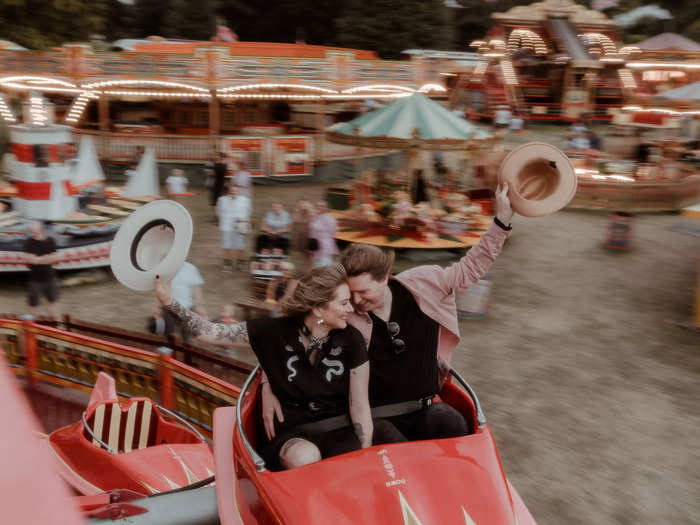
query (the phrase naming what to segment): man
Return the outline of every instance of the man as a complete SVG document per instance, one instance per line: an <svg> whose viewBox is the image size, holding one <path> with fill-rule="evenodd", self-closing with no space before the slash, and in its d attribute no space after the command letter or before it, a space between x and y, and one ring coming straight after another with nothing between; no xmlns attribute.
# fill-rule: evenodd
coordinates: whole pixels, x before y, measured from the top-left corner
<svg viewBox="0 0 700 525"><path fill-rule="evenodd" d="M252 177L250 173L246 170L247 164L245 159L241 159L238 164L238 170L233 177L233 183L239 187L241 194L249 199L252 199Z"/></svg>
<svg viewBox="0 0 700 525"><path fill-rule="evenodd" d="M445 403L432 403L432 398L440 391L441 373L446 373L452 353L459 341L455 294L476 283L488 270L501 249L513 214L505 185L496 192L496 217L494 223L471 250L457 263L445 269L438 266L420 266L401 273L394 277L390 275L394 253L385 253L375 247L354 244L343 253L341 260L348 274L355 314L347 320L361 331L368 342L371 375L370 396L373 407L391 407L377 411L377 417L386 417L398 431L396 435L378 437L384 441L431 439L464 435L471 431L469 425L457 411Z"/></svg>
<svg viewBox="0 0 700 525"><path fill-rule="evenodd" d="M484 276L501 250L509 229L513 213L507 195L507 183L496 191L496 216L493 223L477 244L458 262L447 268L436 266L421 266L390 276L394 253L387 253L375 247L363 245L351 245L341 256L341 262L347 270L355 313L350 315L347 321L360 330L368 343L371 371L370 396L373 407L392 407L387 410L379 409L376 417L387 417L398 430L397 435L387 437L392 441L442 438L468 434L471 430L462 416L446 403L432 403L432 399L440 390L442 375L447 372L452 352L460 340L455 299L455 293L465 290Z"/></svg>
<svg viewBox="0 0 700 525"><path fill-rule="evenodd" d="M278 249L285 253L289 247L289 234L291 226L291 215L285 210L280 202L273 202L271 206L271 210L265 214L261 227L261 233L258 238L256 251L264 254L263 250L273 250Z"/></svg>
<svg viewBox="0 0 700 525"><path fill-rule="evenodd" d="M186 261L173 278L171 282L171 293L172 297L187 309L192 309L204 318L208 318L204 302L202 288L204 281L197 267ZM161 308L162 315L165 322L165 335L173 334L179 325L182 339L186 343L188 339L188 334L184 326L175 315L165 308Z"/></svg>
<svg viewBox="0 0 700 525"><path fill-rule="evenodd" d="M219 198L222 194L224 190L225 179L227 175L228 169L225 161L226 155L222 152L217 152L217 159L214 165L214 181L211 190L211 205L216 206Z"/></svg>
<svg viewBox="0 0 700 525"><path fill-rule="evenodd" d="M28 285L28 300L31 315L36 315L41 296L45 297L48 301L49 316L59 321L59 313L56 303L59 291L58 280L52 265L59 259L54 239L46 235L42 223L34 220L29 227L30 238L25 241L24 250L27 254L26 260L29 265L30 273Z"/></svg>
<svg viewBox="0 0 700 525"><path fill-rule="evenodd" d="M372 246L355 244L344 251L340 262L346 267L355 311L349 315L348 322L360 331L367 342L370 361L370 399L374 417L385 418L394 425L384 426L381 433L375 432L375 443L444 438L469 434L472 430L461 414L446 403L433 403L432 398L440 391L442 376L447 373L451 356L460 339L455 299L455 293L466 289L486 274L501 249L510 228L509 224L513 214L507 195L507 183L496 191L496 215L494 223L460 261L447 268L436 266L418 266L391 277L394 254ZM263 417L280 416L279 405L274 398L267 395L263 397Z"/></svg>
<svg viewBox="0 0 700 525"><path fill-rule="evenodd" d="M251 207L250 199L240 194L240 188L234 184L229 185L229 194L219 198L216 205L221 235L221 245L223 253L223 271L228 272L232 271L234 262L238 270L242 269L241 265L245 264L243 259L246 246L246 236L248 232Z"/></svg>

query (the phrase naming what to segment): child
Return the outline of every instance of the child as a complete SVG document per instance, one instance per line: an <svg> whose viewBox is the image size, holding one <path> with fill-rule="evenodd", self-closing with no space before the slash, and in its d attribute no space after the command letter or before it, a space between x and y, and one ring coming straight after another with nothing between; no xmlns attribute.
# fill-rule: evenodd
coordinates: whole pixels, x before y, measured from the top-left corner
<svg viewBox="0 0 700 525"><path fill-rule="evenodd" d="M184 170L176 168L172 170L172 171L170 176L166 179L168 194L171 197L183 196L188 195L187 188L188 179L184 175Z"/></svg>

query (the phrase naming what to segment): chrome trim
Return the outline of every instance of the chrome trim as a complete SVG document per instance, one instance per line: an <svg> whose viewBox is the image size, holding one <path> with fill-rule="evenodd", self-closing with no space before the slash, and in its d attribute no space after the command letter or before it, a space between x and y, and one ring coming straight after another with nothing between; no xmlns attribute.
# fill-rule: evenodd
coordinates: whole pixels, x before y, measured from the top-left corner
<svg viewBox="0 0 700 525"><path fill-rule="evenodd" d="M264 472L266 469L264 460L253 448L247 438L242 425L241 408L241 402L261 366L257 365L248 377L242 387L236 405L236 427L247 450L257 468L257 472Z"/></svg>
<svg viewBox="0 0 700 525"><path fill-rule="evenodd" d="M153 405L155 405L159 410L164 412L177 420L185 425L189 429L196 434L199 439L203 442L209 444L205 436L204 436L191 424L187 421L181 416L175 412L168 409L164 407L159 404L152 401Z"/></svg>
<svg viewBox="0 0 700 525"><path fill-rule="evenodd" d="M89 426L86 419L86 411L84 411L81 416L82 422L85 428L92 437L111 454L117 454L117 452L95 435L91 428Z"/></svg>
<svg viewBox="0 0 700 525"><path fill-rule="evenodd" d="M469 395L474 403L476 411L476 417L478 425L477 424L478 428L483 428L486 422L486 418L483 412L479 401L477 396L475 392L469 384L457 371L452 368L450 368L449 372L460 384Z"/></svg>

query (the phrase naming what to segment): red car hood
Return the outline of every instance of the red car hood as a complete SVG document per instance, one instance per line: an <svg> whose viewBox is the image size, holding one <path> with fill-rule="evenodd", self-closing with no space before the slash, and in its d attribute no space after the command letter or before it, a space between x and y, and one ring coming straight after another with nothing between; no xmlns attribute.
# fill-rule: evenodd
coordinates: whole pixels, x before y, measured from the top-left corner
<svg viewBox="0 0 700 525"><path fill-rule="evenodd" d="M490 432L485 428L477 434L465 437L377 446L343 455L297 469L280 472L265 472L257 475L262 496L284 524L353 524L414 525L477 524L510 525L516 523L510 494Z"/></svg>

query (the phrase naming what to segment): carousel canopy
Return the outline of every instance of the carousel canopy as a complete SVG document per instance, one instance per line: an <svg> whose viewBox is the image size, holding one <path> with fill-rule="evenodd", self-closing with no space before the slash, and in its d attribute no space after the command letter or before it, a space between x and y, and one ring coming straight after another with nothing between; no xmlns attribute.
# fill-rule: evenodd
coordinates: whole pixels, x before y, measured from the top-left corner
<svg viewBox="0 0 700 525"><path fill-rule="evenodd" d="M333 141L365 147L403 149L414 145L427 149L464 149L467 143L491 138L492 135L452 113L436 102L419 93L401 98L386 106L363 115L349 122L336 124L328 128L328 138Z"/></svg>
<svg viewBox="0 0 700 525"><path fill-rule="evenodd" d="M657 98L669 100L685 100L689 101L700 102L700 81L696 81L696 82L660 93Z"/></svg>
<svg viewBox="0 0 700 525"><path fill-rule="evenodd" d="M681 35L673 33L662 33L660 34L649 38L635 44L635 46L643 50L673 50L696 51L700 51L700 44Z"/></svg>

